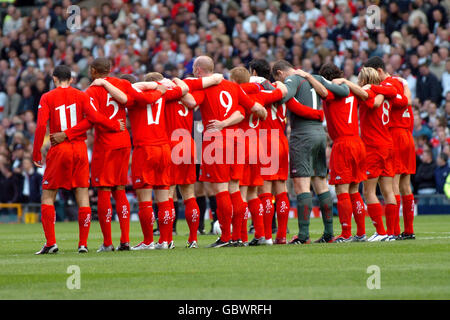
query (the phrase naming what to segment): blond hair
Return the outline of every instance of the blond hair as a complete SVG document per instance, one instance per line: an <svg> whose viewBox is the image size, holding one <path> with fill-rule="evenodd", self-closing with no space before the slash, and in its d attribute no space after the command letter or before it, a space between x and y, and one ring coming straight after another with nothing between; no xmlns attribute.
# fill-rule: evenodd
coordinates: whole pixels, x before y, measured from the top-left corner
<svg viewBox="0 0 450 320"><path fill-rule="evenodd" d="M230 71L230 80L231 80L239 84L246 83L248 83L250 80L250 74L248 70L246 68L242 67L236 67L231 70Z"/></svg>
<svg viewBox="0 0 450 320"><path fill-rule="evenodd" d="M373 84L377 85L380 84L381 80L377 70L371 67L363 67L360 72L358 76L358 83L361 87L367 84Z"/></svg>
<svg viewBox="0 0 450 320"><path fill-rule="evenodd" d="M144 81L160 81L164 79L163 75L157 72L149 72L151 73L147 73L144 77Z"/></svg>

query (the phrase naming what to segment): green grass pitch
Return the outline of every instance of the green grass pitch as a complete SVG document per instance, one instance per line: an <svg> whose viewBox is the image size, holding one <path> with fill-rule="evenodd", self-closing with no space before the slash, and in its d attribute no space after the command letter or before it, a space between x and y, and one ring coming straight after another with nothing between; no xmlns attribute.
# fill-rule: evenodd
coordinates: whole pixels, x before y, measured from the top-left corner
<svg viewBox="0 0 450 320"><path fill-rule="evenodd" d="M178 236L174 237L176 246L174 250L131 252L95 253L102 239L98 221L92 222L89 240L89 253L82 255L76 252L78 229L77 223L56 223L56 239L60 250L56 255L35 256L34 252L39 250L44 241L42 226L38 224L4 224L0 226L0 299L221 299L449 299L450 292L450 215L415 217L416 240L381 243L314 244L299 246L288 245L233 248L204 248L215 240L216 236L199 236L200 249L185 249L188 228L184 220L178 221ZM66 272L72 264L80 267L80 289L67 289L67 279L72 275ZM371 274L366 271L371 264L380 267L380 289L368 289L367 282ZM142 239L139 222L131 222L131 244L135 245ZM313 240L320 236L322 229L321 219L311 219L311 236ZM118 221L112 224L114 244L118 244L120 232ZM290 238L298 229L296 220L289 220ZM366 226L369 237L375 230L368 219ZM340 231L339 220L335 218L335 232Z"/></svg>

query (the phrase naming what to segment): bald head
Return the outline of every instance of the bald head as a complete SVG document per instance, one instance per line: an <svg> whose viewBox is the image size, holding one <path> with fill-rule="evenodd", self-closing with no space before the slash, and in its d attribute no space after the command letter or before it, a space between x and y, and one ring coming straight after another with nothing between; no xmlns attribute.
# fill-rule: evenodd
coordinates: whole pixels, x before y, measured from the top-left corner
<svg viewBox="0 0 450 320"><path fill-rule="evenodd" d="M195 76L197 77L201 77L211 75L214 71L214 63L212 59L208 56L199 56L199 57L195 59L193 66L193 71Z"/></svg>

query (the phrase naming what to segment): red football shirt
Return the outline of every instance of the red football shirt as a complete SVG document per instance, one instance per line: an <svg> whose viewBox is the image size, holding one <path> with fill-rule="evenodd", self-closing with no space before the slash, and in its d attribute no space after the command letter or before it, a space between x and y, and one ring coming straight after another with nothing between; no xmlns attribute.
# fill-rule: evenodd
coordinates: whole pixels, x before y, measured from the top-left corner
<svg viewBox="0 0 450 320"><path fill-rule="evenodd" d="M328 91L328 95L323 102L323 108L327 123L328 133L333 141L338 138L344 136L359 136L358 115L358 101L351 91L347 97L336 97L332 92Z"/></svg>
<svg viewBox="0 0 450 320"><path fill-rule="evenodd" d="M373 105L375 94L372 90L366 90L370 97L365 101L361 101L359 105L361 133L361 137L365 145L373 147L381 147L392 148L392 139L389 130L389 126L391 110L391 105L389 100L385 99L380 107L375 107Z"/></svg>
<svg viewBox="0 0 450 320"><path fill-rule="evenodd" d="M59 87L44 94L41 98L38 110L38 117L34 143L33 156L33 161L41 161L42 159L40 150L42 146L46 131L47 123L50 120L50 133L61 132L76 126L80 122L86 118L90 121L98 124L101 129L110 132L118 132L120 128L119 122L108 119L97 111L94 105L92 104L88 95L79 90L72 87L63 88ZM84 141L87 135L83 134L78 136L73 140L78 141Z"/></svg>
<svg viewBox="0 0 450 320"><path fill-rule="evenodd" d="M166 126L166 121L164 118L165 114L166 102L179 100L182 96L182 91L180 87L176 87L169 90L153 103L149 104L141 103L137 103L128 109L128 115L130 120L133 140L133 146L152 145L161 145L169 142Z"/></svg>
<svg viewBox="0 0 450 320"><path fill-rule="evenodd" d="M221 83L202 90L198 90L192 93L197 105L199 105L202 117L202 121L205 129L212 119L222 121L226 119L236 111L240 111L244 114L241 108L249 110L253 107L254 102L242 89L238 84L224 79Z"/></svg>
<svg viewBox="0 0 450 320"><path fill-rule="evenodd" d="M391 99L393 107L391 113L390 127L404 128L409 129L413 120L413 116L412 109L411 105L408 105L407 97L404 94L404 90L403 79L396 77L387 77L382 83L382 85L391 85L395 87L397 91L396 96L392 99Z"/></svg>

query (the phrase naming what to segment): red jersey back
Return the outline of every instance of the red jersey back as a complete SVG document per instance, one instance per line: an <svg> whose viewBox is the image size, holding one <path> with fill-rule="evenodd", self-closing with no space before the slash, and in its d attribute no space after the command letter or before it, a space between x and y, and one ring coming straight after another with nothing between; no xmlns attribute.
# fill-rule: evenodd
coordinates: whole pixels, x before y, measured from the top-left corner
<svg viewBox="0 0 450 320"><path fill-rule="evenodd" d="M413 117L411 104L400 108L396 107L392 108L391 113L390 127L404 128L409 129L411 126L412 117ZM403 83L404 80L398 77L388 77L380 84L384 85L388 84L393 86L397 89L398 95L404 95L404 87Z"/></svg>
<svg viewBox="0 0 450 320"><path fill-rule="evenodd" d="M333 141L338 138L344 136L359 136L358 115L358 103L357 99L352 92L346 97L335 97L332 92L328 91L328 96L323 102L323 108L327 123L328 133Z"/></svg>
<svg viewBox="0 0 450 320"><path fill-rule="evenodd" d="M242 112L242 107L246 109L250 109L254 103L244 92L238 84L224 79L221 83L202 90L198 90L192 93L193 96L196 102L200 107L201 114L204 127L205 127L209 124L210 120L217 120L221 121L226 119L236 111L241 110Z"/></svg>
<svg viewBox="0 0 450 320"><path fill-rule="evenodd" d="M126 106L117 102L105 88L100 86L91 86L86 91L90 98L92 103L96 106L99 111L108 118L113 120L126 119ZM127 130L116 132L107 131L100 126L96 126L95 131L94 144L101 148L113 149L117 149L131 146L129 134ZM135 91L131 86L129 81L112 77L107 77L104 79L125 93L128 94Z"/></svg>
<svg viewBox="0 0 450 320"><path fill-rule="evenodd" d="M182 95L181 87L176 87L173 89L167 90L166 93L153 103L149 104L144 104L140 103L134 105L128 109L128 115L130 120L134 146L153 145L161 145L169 142L166 125L166 119L164 119L166 112L166 102L172 101L177 102L176 100L180 99Z"/></svg>
<svg viewBox="0 0 450 320"><path fill-rule="evenodd" d="M359 108L361 132L361 137L365 145L375 147L385 147L392 148L392 140L389 129L391 110L391 105L389 101L385 99L379 107L373 107L373 99L376 95L370 90L366 90L369 94L369 99L366 101L359 104L360 108ZM372 104L367 103L371 100Z"/></svg>

